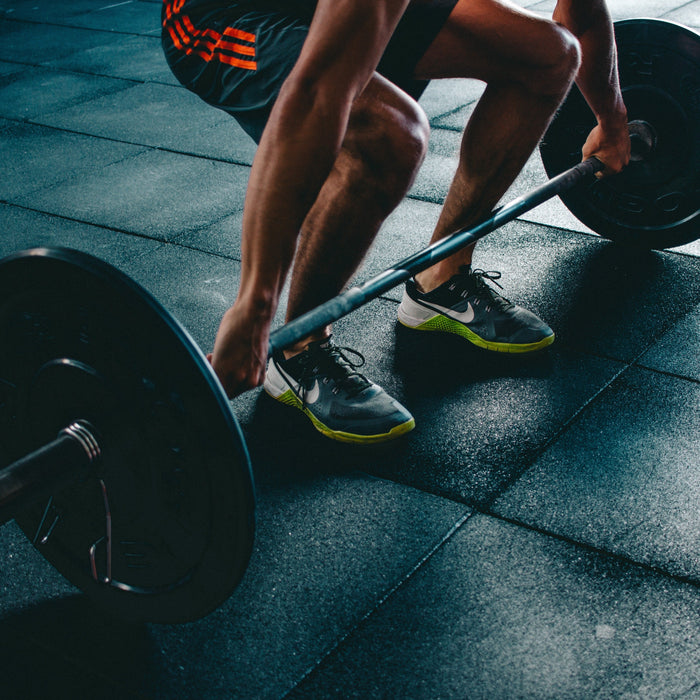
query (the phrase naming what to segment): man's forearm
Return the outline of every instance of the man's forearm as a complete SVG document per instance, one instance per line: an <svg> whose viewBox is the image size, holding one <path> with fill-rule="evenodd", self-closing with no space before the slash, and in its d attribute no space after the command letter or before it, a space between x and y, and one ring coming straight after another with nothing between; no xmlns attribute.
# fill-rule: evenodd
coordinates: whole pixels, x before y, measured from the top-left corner
<svg viewBox="0 0 700 700"><path fill-rule="evenodd" d="M297 237L304 219L334 161L342 140L347 118L339 113L324 114L324 110L305 104L303 96L294 92L289 99L281 94L278 108L273 113L259 148L251 173L245 207L243 227L243 265L239 297L259 308L262 315L273 315L290 265L295 252Z"/></svg>
<svg viewBox="0 0 700 700"><path fill-rule="evenodd" d="M582 52L582 60L576 83L593 111L600 125L604 127L609 123L617 124L621 121L626 121L626 113L619 85L616 49L612 21L604 1L580 2L573 0L561 0L555 10L554 19L568 28L580 41Z"/></svg>

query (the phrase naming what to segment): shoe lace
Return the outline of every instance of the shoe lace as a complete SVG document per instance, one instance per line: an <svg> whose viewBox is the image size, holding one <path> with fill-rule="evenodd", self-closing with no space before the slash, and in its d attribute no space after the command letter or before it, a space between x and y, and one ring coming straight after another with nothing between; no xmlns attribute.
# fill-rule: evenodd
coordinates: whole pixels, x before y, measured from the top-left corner
<svg viewBox="0 0 700 700"><path fill-rule="evenodd" d="M474 292L477 297L485 299L487 303L487 312L490 304L503 311L513 307L511 302L496 292L486 281L492 282L500 289L504 288L497 282L501 277L501 273L497 271L486 271L479 269L471 270L471 279Z"/></svg>
<svg viewBox="0 0 700 700"><path fill-rule="evenodd" d="M372 384L368 379L357 370L365 364L365 358L360 352L348 347L340 347L329 342L317 347L315 352L310 353L303 358L300 384L306 387L306 382L317 374L322 374L329 380L333 381L335 385L332 392L337 393L342 389L352 398Z"/></svg>

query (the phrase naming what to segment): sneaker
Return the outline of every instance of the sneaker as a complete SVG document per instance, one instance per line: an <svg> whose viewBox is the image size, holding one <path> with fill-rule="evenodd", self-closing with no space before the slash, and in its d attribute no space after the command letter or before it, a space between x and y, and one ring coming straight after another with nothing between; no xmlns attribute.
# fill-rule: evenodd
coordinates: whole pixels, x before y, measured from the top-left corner
<svg viewBox="0 0 700 700"><path fill-rule="evenodd" d="M377 443L397 438L413 429L415 421L407 410L380 387L366 379L357 369L364 364L364 357L357 351L336 346L329 340L311 342L305 351L289 359L285 359L282 353L275 353L269 362L264 383L264 390L276 400L299 409L308 416L317 430L335 440L354 443ZM346 353L352 355L357 361L351 360Z"/></svg>
<svg viewBox="0 0 700 700"><path fill-rule="evenodd" d="M491 281L501 288L497 281L501 276L499 272L472 271L470 267L464 265L459 273L437 288L427 293L420 293L414 280L407 280L402 302L398 310L398 319L402 325L418 330L440 331L459 335L480 348L497 352L522 353L539 350L554 342L554 334L551 328L532 313L500 296L485 280Z"/></svg>

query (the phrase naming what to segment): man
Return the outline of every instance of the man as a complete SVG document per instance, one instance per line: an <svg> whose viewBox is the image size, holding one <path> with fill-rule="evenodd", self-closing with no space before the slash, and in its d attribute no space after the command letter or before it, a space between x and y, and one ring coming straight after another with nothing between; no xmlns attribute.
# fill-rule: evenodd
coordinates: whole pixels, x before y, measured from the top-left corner
<svg viewBox="0 0 700 700"><path fill-rule="evenodd" d="M262 384L274 398L304 411L318 430L337 440L372 443L397 437L414 427L410 412L356 370L360 363L330 341L331 328L325 328L266 363L269 330L288 271L292 271L287 317L292 319L340 292L357 268L385 218L407 193L426 153L429 129L425 116L410 94L420 95L421 81L460 77L481 79L487 86L463 134L459 164L431 240L437 240L487 215L510 185L534 149L575 78L599 122L583 147L583 156L597 155L612 173L620 170L629 158L626 112L619 89L612 25L603 0L559 0L551 22L498 0L166 0L163 11L165 52L176 77L205 100L231 113L260 144L251 171L244 212L241 281L237 299L221 320L211 361L229 396ZM489 351L527 352L544 348L555 339L551 329L535 315L499 296L485 281L486 274L471 270L471 247L421 273L408 283L397 316L410 328L452 332Z"/></svg>

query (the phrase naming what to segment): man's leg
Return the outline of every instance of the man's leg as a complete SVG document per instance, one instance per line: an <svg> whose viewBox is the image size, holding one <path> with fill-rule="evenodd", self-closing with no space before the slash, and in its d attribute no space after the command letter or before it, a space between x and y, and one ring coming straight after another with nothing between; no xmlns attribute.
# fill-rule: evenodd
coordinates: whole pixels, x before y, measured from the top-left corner
<svg viewBox="0 0 700 700"><path fill-rule="evenodd" d="M539 142L556 109L566 95L575 77L579 62L578 44L571 34L555 23L538 18L514 7L494 0L460 0L445 25L416 68L420 78L469 77L485 80L487 87L470 119L462 139L459 164L431 242L453 233L487 215L512 183ZM470 264L472 252L469 248L418 275L421 286L428 290L447 280L464 264Z"/></svg>
<svg viewBox="0 0 700 700"><path fill-rule="evenodd" d="M470 119L462 139L459 163L431 241L436 241L474 223L488 214L506 191L536 147L555 111L569 90L579 64L579 47L573 36L560 26L494 0L460 0L443 28L416 67L419 78L468 77L484 80L487 86ZM409 283L399 315L400 320L409 327L454 332L487 349L509 352L525 352L546 346L554 339L551 330L532 314L510 304L489 290L482 277L458 279L431 297L419 296L447 283L471 264L473 250L471 246L419 274L413 287ZM450 320L436 317L434 308L455 308Z"/></svg>
<svg viewBox="0 0 700 700"><path fill-rule="evenodd" d="M384 220L402 200L410 188L426 153L430 127L423 112L414 101L381 76L375 75L353 107L345 140L334 167L304 223L292 272L286 320L291 320L338 294L358 268ZM329 336L327 327L299 343L289 354L302 349L308 341Z"/></svg>
<svg viewBox="0 0 700 700"><path fill-rule="evenodd" d="M423 160L427 146L429 128L425 116L415 102L380 76L374 76L353 106L345 139L333 168L303 224L301 236L293 267L287 316L290 320L339 293L357 269L383 221L408 191ZM414 420L405 408L357 371L364 361L359 352L335 346L330 340L330 327L325 327L282 353L276 353L269 362L264 384L266 392L279 401L303 411L319 431L336 440L359 443L381 442L400 436L413 428Z"/></svg>
<svg viewBox="0 0 700 700"><path fill-rule="evenodd" d="M346 66L322 51L322 29L316 21L310 29L305 13L296 14L292 3L287 11L277 2L221 3L218 11L202 13L181 0L163 5L163 43L169 63L182 83L211 103L231 112L251 136L260 139L278 94L292 90L291 122L286 124L287 136L264 153L292 179L281 186L288 193L318 168L305 157L297 160L284 148L291 143L297 150L304 140L309 152L346 118L337 157L330 161L319 192L302 222L289 224L299 200L256 211L258 190L249 187L244 215L242 274L252 280L253 298L228 310L221 322L212 359L224 356L217 369L228 391L235 392L260 379L260 367L266 367L264 387L277 400L301 409L321 432L341 441L376 442L399 436L414 427L413 418L405 408L356 371L358 352L345 353L328 341L329 328L307 338L289 353L275 353L267 364L267 316L273 313L288 265L293 259L288 318L295 317L338 293L359 265L383 220L406 194L426 153L429 128L424 114L412 99L375 73L359 81L352 68L368 56L348 56ZM318 118L324 111L315 110L317 127L305 136L290 125L302 120L314 93L320 104L333 106L326 123ZM294 80L290 78L305 48L324 59L308 62ZM322 64L339 71L347 80L322 80L314 74ZM268 162L259 152L252 170L259 172L258 185L269 176ZM332 3L323 2L324 16L331 25L337 24ZM317 90L295 89L295 80L310 78ZM351 3L339 8L340 16L353 15ZM274 236L283 222L287 233Z"/></svg>

